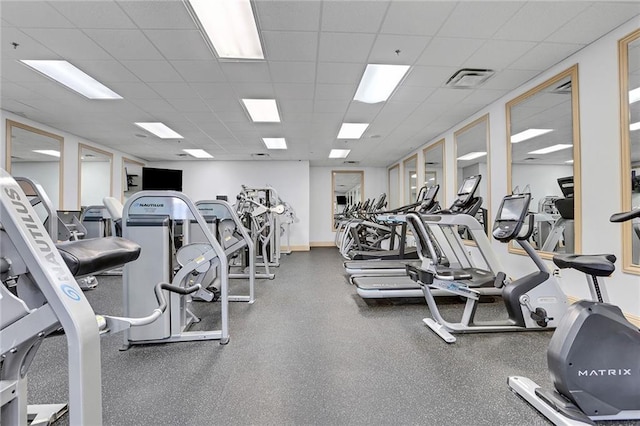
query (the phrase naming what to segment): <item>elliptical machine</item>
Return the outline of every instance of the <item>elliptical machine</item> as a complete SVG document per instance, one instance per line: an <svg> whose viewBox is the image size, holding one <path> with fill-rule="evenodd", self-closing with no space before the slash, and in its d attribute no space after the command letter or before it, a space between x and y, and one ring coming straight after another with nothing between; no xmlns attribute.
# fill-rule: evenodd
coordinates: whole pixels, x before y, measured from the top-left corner
<svg viewBox="0 0 640 426"><path fill-rule="evenodd" d="M619 307L606 303L606 293L599 286L598 277L610 276L614 272L616 257L611 254L596 255L557 255L552 259L558 267L575 269L585 273L594 301L583 300L572 305L552 336L547 353L548 367L555 387L555 391L546 391L526 377L512 376L508 377L508 386L556 425L591 425L600 420L640 420L640 330L626 319ZM629 212L615 214L610 218L610 222L624 222L640 216L640 208Z"/></svg>
<svg viewBox="0 0 640 426"><path fill-rule="evenodd" d="M525 251L536 265L539 270L510 282L504 272L498 272L495 277L494 286L499 288L509 317L502 321L475 321L475 315L480 302L480 292L471 286L473 276L464 269L449 268L432 270L409 264L406 266L409 276L420 284L432 317L422 321L447 343L454 343L456 339L453 334L462 333L502 332L548 330L556 327L567 308L567 299L554 276L551 275L543 261L528 242L533 229L533 216L527 213L531 197L529 193L505 196L498 211L493 230L493 237L502 242L516 241ZM443 290L452 295L457 295L466 299L465 308L459 320L455 322L445 320L441 314L433 293L434 289ZM407 215L407 221L415 236L419 249L435 257L435 251L424 224L424 218L411 213ZM523 236L521 232L528 216L528 225Z"/></svg>

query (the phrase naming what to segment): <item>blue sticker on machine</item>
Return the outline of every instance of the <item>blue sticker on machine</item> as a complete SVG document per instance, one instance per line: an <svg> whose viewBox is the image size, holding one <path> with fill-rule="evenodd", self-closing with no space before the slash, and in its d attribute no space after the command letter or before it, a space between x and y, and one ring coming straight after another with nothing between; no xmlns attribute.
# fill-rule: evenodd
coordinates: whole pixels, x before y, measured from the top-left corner
<svg viewBox="0 0 640 426"><path fill-rule="evenodd" d="M79 293L71 286L67 284L64 284L60 286L61 289L64 293L66 295L70 298L75 301L80 301L81 297Z"/></svg>

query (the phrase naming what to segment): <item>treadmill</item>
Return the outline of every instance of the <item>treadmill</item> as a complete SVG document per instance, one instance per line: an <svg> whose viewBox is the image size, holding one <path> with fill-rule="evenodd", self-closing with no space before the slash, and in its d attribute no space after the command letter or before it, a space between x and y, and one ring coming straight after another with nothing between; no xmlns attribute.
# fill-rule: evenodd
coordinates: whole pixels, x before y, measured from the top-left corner
<svg viewBox="0 0 640 426"><path fill-rule="evenodd" d="M423 247L422 251L418 251L423 269L430 268L439 270L439 275L446 274L446 270L465 270L465 279L470 280L474 288L480 289L482 295L500 295L500 291L494 285L496 275L504 270L491 248L491 244L483 226L474 217L482 205L482 198L474 196L482 176L477 175L466 178L458 192L458 197L449 209L429 215L421 215L433 243L441 254L434 248L430 251ZM350 276L350 282L356 286L358 294L363 298L397 298L424 297L421 288L407 276L406 268L393 267L398 273L394 275L389 272L381 271L381 267L375 267L372 263L373 268L367 268L362 264L361 274ZM466 226L468 233L476 243L487 268L476 268L458 232L458 226ZM451 295L443 291L441 295ZM398 220L404 219L398 216Z"/></svg>
<svg viewBox="0 0 640 426"><path fill-rule="evenodd" d="M418 256L414 247L406 247L406 223L396 220L397 215L403 215L410 211L417 209L422 213L426 213L433 211L439 207L438 203L435 199L439 189L439 185L435 185L430 187L422 187L415 203L410 204L391 211L379 212L376 216L376 225L387 225L391 230L391 242L393 243L396 232L396 228L400 225L399 249L387 250L353 250L349 252L349 258L353 261L367 261L372 260L381 261L385 260L394 261L397 266L397 260L406 259L417 260Z"/></svg>
<svg viewBox="0 0 640 426"><path fill-rule="evenodd" d="M374 258L362 260L349 260L344 262L344 266L347 273L351 275L357 274L361 275L374 272L377 275L403 275L405 270L405 266L407 262L419 262L417 253L413 247L409 252L415 255L411 257L407 257L403 256L396 259L386 257ZM391 211L382 213L376 216L377 221L393 227L401 226L401 241L403 246L406 239L406 234L407 226L403 216L410 210L419 207L418 213L424 214L434 210L439 206L435 198L439 189L439 185L435 185L430 187L425 191L420 204L416 203Z"/></svg>

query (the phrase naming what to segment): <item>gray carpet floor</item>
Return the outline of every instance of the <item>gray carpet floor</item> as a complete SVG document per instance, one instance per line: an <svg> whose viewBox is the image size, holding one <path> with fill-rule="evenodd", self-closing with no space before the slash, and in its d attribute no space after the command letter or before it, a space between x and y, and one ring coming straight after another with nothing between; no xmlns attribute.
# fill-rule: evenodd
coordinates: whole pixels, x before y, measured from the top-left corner
<svg viewBox="0 0 640 426"><path fill-rule="evenodd" d="M256 304L232 303L230 309L231 342L224 346L215 341L192 342L136 346L122 353L122 334L108 335L102 338L102 380L103 418L106 425L377 425L540 425L548 423L506 386L508 375L523 375L550 387L545 351L552 333L539 332L459 335L457 343L448 346L420 321L428 314L427 305L421 300L397 301L363 301L348 282L337 249L323 248L284 256L273 280L258 280ZM64 335L47 338L29 371L30 403L53 403L67 400L66 341ZM85 293L97 313L121 314L121 277L100 277L98 288ZM195 309L203 320L197 327L217 328L218 304L197 303ZM480 306L479 317L493 318L506 316L500 300ZM459 302L443 306L443 315L455 317L464 307ZM67 424L65 416L58 424ZM244 285L234 281L233 286Z"/></svg>

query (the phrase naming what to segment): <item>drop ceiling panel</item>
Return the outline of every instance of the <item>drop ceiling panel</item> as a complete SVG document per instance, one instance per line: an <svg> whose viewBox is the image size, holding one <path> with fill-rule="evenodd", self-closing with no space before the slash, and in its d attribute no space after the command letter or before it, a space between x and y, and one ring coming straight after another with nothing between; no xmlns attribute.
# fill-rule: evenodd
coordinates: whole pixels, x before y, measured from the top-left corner
<svg viewBox="0 0 640 426"><path fill-rule="evenodd" d="M135 25L116 2L108 1L93 1L89 2L75 1L57 1L49 3L67 19L79 28L102 28L106 29L127 28L135 28Z"/></svg>
<svg viewBox="0 0 640 426"><path fill-rule="evenodd" d="M505 90L495 90L481 89L477 89L472 92L465 98L461 102L465 104L472 104L482 106L489 104L493 102L506 94L508 92Z"/></svg>
<svg viewBox="0 0 640 426"><path fill-rule="evenodd" d="M356 2L342 1L323 1L321 30L329 32L370 33L374 33L378 32L389 3L388 1L360 1Z"/></svg>
<svg viewBox="0 0 640 426"><path fill-rule="evenodd" d="M366 67L366 64L349 63L342 63L320 62L317 66L317 74L316 81L317 83L340 84L358 84Z"/></svg>
<svg viewBox="0 0 640 426"><path fill-rule="evenodd" d="M264 31L317 31L319 28L321 3L314 1L260 1L253 3L257 12L259 28Z"/></svg>
<svg viewBox="0 0 640 426"><path fill-rule="evenodd" d="M482 46L483 41L479 39L440 37L433 39L424 50L416 62L418 65L435 66L444 66L463 67L467 59Z"/></svg>
<svg viewBox="0 0 640 426"><path fill-rule="evenodd" d="M160 83L148 83L149 87L162 97L166 99L199 99L198 93L185 82L164 82Z"/></svg>
<svg viewBox="0 0 640 426"><path fill-rule="evenodd" d="M572 53L583 47L582 45L573 44L551 43L540 43L526 54L511 64L511 68L516 69L538 70L542 71L561 61Z"/></svg>
<svg viewBox="0 0 640 426"><path fill-rule="evenodd" d="M314 98L315 88L314 84L281 83L274 83L273 87L275 91L277 99L286 100L305 100L303 99L311 100Z"/></svg>
<svg viewBox="0 0 640 426"><path fill-rule="evenodd" d="M117 60L159 60L164 58L147 38L141 30L121 29L116 30L110 29L88 29L84 32Z"/></svg>
<svg viewBox="0 0 640 426"><path fill-rule="evenodd" d="M435 89L435 87L411 86L405 84L401 84L391 96L390 100L394 102L421 102L427 98Z"/></svg>
<svg viewBox="0 0 640 426"><path fill-rule="evenodd" d="M234 83L233 87L239 98L260 99L275 99L274 93L273 86L269 83Z"/></svg>
<svg viewBox="0 0 640 426"><path fill-rule="evenodd" d="M169 62L160 60L159 61L147 60L142 61L122 61L121 63L129 70L137 76L140 80L151 83L156 82L182 82L183 80L176 70L171 66Z"/></svg>
<svg viewBox="0 0 640 426"><path fill-rule="evenodd" d="M263 31L262 35L264 43L265 56L274 61L315 61L317 52L318 37L318 33L314 32L288 31Z"/></svg>
<svg viewBox="0 0 640 426"><path fill-rule="evenodd" d="M367 58L375 40L375 35L371 34L345 33L321 33L320 37L319 52L318 56L320 61L325 62L350 62L361 63L366 62Z"/></svg>
<svg viewBox="0 0 640 426"><path fill-rule="evenodd" d="M521 85L532 78L539 73L539 71L531 70L518 70L508 69L501 71L488 80L482 87L485 89L492 89L507 90L515 88Z"/></svg>
<svg viewBox="0 0 640 426"><path fill-rule="evenodd" d="M316 70L315 72L316 66L314 62L270 62L269 65L271 76L271 80L275 83L311 83L315 82Z"/></svg>
<svg viewBox="0 0 640 426"><path fill-rule="evenodd" d="M72 28L75 26L48 3L31 1L2 1L1 9L2 15L2 19L12 25L24 28Z"/></svg>
<svg viewBox="0 0 640 426"><path fill-rule="evenodd" d="M522 41L494 40L489 40L482 46L470 57L466 61L467 66L474 68L484 68L498 70L503 69L535 47L536 43L532 42Z"/></svg>
<svg viewBox="0 0 640 426"><path fill-rule="evenodd" d="M350 100L314 100L314 113L332 113L341 112L344 114L349 106Z"/></svg>
<svg viewBox="0 0 640 426"><path fill-rule="evenodd" d="M167 100L177 111L184 112L204 112L211 111L207 104L203 101L198 99L169 99Z"/></svg>
<svg viewBox="0 0 640 426"><path fill-rule="evenodd" d="M175 68L185 81L194 82L222 82L226 81L226 77L222 71L218 63L214 61L210 57L205 60L174 60L170 61L171 65Z"/></svg>
<svg viewBox="0 0 640 426"><path fill-rule="evenodd" d="M564 25L568 19L586 9L590 6L590 2L581 1L561 2L537 2L533 1L526 4L495 34L495 38L506 40L517 40L540 41L544 39Z"/></svg>
<svg viewBox="0 0 640 426"><path fill-rule="evenodd" d="M270 78L268 66L265 62L222 62L220 65L229 82L269 82Z"/></svg>
<svg viewBox="0 0 640 426"><path fill-rule="evenodd" d="M349 101L352 99L356 89L353 85L322 84L321 84L316 84L315 100L339 100L343 101L345 100Z"/></svg>
<svg viewBox="0 0 640 426"><path fill-rule="evenodd" d="M483 1L481 2L457 2L454 10L447 19L438 33L439 36L476 38L490 38L526 3L519 1L504 2L498 1Z"/></svg>
<svg viewBox="0 0 640 426"><path fill-rule="evenodd" d="M213 53L206 42L201 32L197 30L145 30L144 33L167 60L209 60L214 57Z"/></svg>
<svg viewBox="0 0 640 426"><path fill-rule="evenodd" d="M135 23L139 27L145 29L195 29L196 26L182 1L154 1L146 0L144 1L121 1L119 4L125 12Z"/></svg>
<svg viewBox="0 0 640 426"><path fill-rule="evenodd" d="M195 83L190 83L190 85L199 95L202 99L209 100L224 100L228 101L232 100L237 101L237 97L234 90L229 84L223 83L201 83L197 82Z"/></svg>
<svg viewBox="0 0 640 426"><path fill-rule="evenodd" d="M154 115L158 117L156 120L163 121L159 118L163 115L168 114L173 114L177 112L174 107L169 104L169 103L162 99L136 99L131 102L150 115ZM135 120L132 117L132 121L138 121L137 117Z"/></svg>
<svg viewBox="0 0 640 426"><path fill-rule="evenodd" d="M344 122L368 122L377 121L378 115L385 105L385 103L370 104L354 101L350 103L344 118Z"/></svg>
<svg viewBox="0 0 640 426"><path fill-rule="evenodd" d="M76 66L99 81L107 85L112 82L140 82L141 80L133 73L126 68L119 62L111 60L98 61L92 60L80 60L72 62Z"/></svg>
<svg viewBox="0 0 640 426"><path fill-rule="evenodd" d="M636 15L640 14L640 2L635 1L623 2L613 2L597 2L574 18L569 21L546 39L551 42L570 43L587 44L593 42L601 35L620 25L624 21L631 19Z"/></svg>
<svg viewBox="0 0 640 426"><path fill-rule="evenodd" d="M429 66L414 66L405 78L402 84L404 86L417 86L431 88L435 88L442 87L447 81L459 68L453 67Z"/></svg>
<svg viewBox="0 0 640 426"><path fill-rule="evenodd" d="M368 60L368 63L392 64L413 65L421 55L431 38L426 36L390 35L383 34L378 35Z"/></svg>
<svg viewBox="0 0 640 426"><path fill-rule="evenodd" d="M36 29L24 29L23 31L35 40L42 44L46 44L51 50L57 54L60 59L67 59L72 58L77 59L96 60L111 59L110 55L101 48L81 31L73 29L44 29L38 28Z"/></svg>
<svg viewBox="0 0 640 426"><path fill-rule="evenodd" d="M455 2L404 1L393 1L390 5L381 29L381 33L385 34L412 35L435 35L443 23L455 7Z"/></svg>
<svg viewBox="0 0 640 426"><path fill-rule="evenodd" d="M41 44L17 28L11 27L3 27L0 34L3 45L2 51L2 64L4 69L4 62L10 59L57 59L57 54L50 49ZM10 43L16 43L19 45L14 48Z"/></svg>

